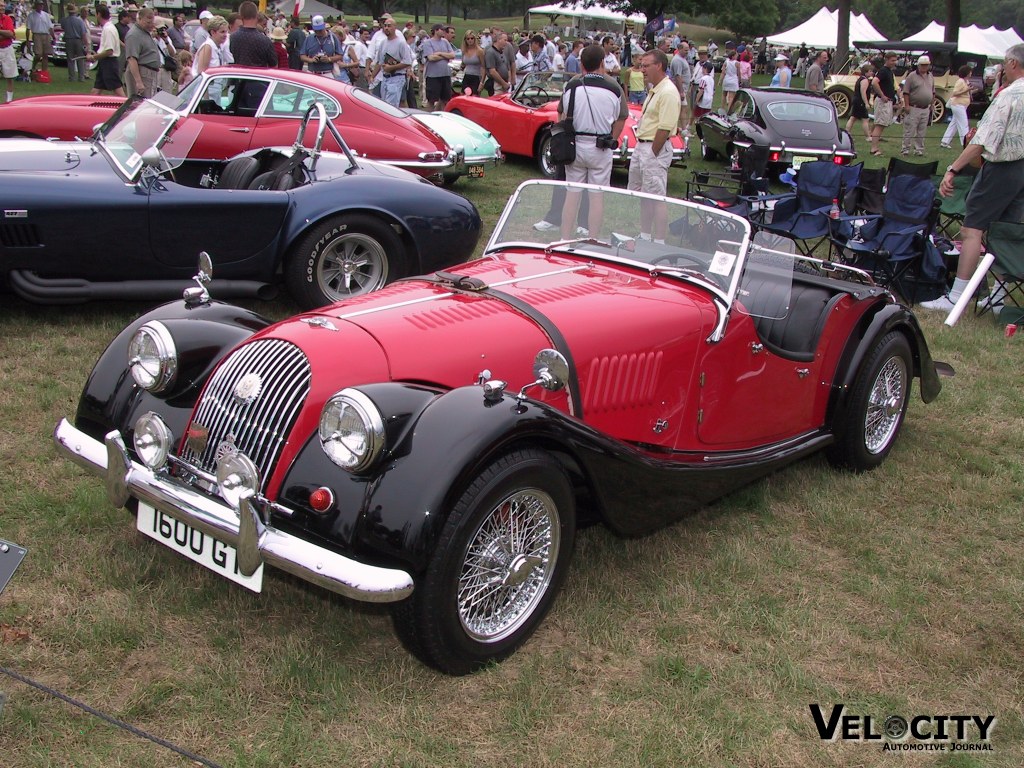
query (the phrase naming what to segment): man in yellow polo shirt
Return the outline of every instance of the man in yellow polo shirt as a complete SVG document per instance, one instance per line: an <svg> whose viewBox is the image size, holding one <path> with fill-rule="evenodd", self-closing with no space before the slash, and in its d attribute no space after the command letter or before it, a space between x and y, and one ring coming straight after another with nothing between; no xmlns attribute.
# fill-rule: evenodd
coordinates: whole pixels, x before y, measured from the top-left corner
<svg viewBox="0 0 1024 768"><path fill-rule="evenodd" d="M667 54L655 48L642 56L641 66L646 81L651 87L643 106L643 112L636 131L637 143L629 169L628 189L663 196L667 193L667 178L673 155L670 138L677 130L681 104L679 92L667 74L669 64ZM643 200L641 204L640 239L663 243L667 232L667 206L652 200Z"/></svg>

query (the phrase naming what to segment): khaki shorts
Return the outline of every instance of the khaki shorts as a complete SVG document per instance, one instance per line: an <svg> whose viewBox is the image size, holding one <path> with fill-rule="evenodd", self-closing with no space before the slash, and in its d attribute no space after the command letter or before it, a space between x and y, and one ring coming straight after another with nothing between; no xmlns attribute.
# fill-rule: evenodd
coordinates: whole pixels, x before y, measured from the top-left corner
<svg viewBox="0 0 1024 768"><path fill-rule="evenodd" d="M893 103L883 98L878 98L875 103L874 116L874 125L882 127L886 127L893 124L894 120L893 107Z"/></svg>
<svg viewBox="0 0 1024 768"><path fill-rule="evenodd" d="M52 36L49 34L40 33L38 34L32 34L32 38L34 55L38 57L44 57L48 59L53 54L52 41Z"/></svg>
<svg viewBox="0 0 1024 768"><path fill-rule="evenodd" d="M648 142L639 142L636 146L629 168L628 189L663 196L667 193L667 184L668 170L673 160L673 149L671 140L667 140L663 146L660 154L656 156L653 152L652 143Z"/></svg>

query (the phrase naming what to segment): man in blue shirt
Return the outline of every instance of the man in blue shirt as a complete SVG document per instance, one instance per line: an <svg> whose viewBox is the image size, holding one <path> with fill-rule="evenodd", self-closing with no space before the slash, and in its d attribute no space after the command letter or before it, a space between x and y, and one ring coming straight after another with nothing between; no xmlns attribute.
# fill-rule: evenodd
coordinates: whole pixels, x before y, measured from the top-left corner
<svg viewBox="0 0 1024 768"><path fill-rule="evenodd" d="M582 70L579 58L579 54L583 47L582 41L577 40L573 42L572 49L565 61L565 72L573 74L580 74Z"/></svg>

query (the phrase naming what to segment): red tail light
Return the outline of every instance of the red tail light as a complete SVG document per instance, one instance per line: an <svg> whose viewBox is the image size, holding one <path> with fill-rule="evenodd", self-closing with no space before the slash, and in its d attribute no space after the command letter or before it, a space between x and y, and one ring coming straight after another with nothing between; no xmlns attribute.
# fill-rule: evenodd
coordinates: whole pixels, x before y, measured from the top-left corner
<svg viewBox="0 0 1024 768"><path fill-rule="evenodd" d="M769 162L778 162L782 154L778 151L774 151L770 153Z"/></svg>
<svg viewBox="0 0 1024 768"><path fill-rule="evenodd" d="M848 160L849 159L845 157L836 155L833 159L834 164L838 165L842 165L847 164Z"/></svg>

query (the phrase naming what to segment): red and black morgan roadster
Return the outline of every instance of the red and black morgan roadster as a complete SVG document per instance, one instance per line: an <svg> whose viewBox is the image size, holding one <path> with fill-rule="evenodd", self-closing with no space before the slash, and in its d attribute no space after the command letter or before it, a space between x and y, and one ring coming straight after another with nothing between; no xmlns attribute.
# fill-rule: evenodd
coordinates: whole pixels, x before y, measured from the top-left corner
<svg viewBox="0 0 1024 768"><path fill-rule="evenodd" d="M940 394L938 370L913 313L862 271L757 247L744 219L687 202L616 190L533 180L519 187L502 216L482 258L274 324L207 295L208 262L183 301L158 307L126 328L105 351L88 380L74 422L60 421L54 436L61 453L104 479L111 503L136 511L139 530L219 573L259 591L266 564L357 600L392 603L396 631L412 654L446 673L463 674L507 656L528 639L550 608L567 575L578 521L596 519L624 537L649 533L757 478L821 449L836 464L861 472L881 464L896 443L916 377L926 403ZM600 208L601 225L578 239L548 242L531 226L566 194ZM636 238L636 223L649 217L665 226L664 242Z"/></svg>

